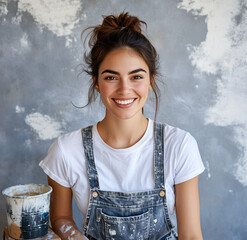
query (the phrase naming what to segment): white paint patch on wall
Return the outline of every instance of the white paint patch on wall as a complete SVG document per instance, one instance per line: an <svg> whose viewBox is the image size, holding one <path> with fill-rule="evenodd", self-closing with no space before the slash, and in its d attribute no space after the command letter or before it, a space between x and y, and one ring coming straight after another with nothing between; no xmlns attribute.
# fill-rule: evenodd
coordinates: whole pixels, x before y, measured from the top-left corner
<svg viewBox="0 0 247 240"><path fill-rule="evenodd" d="M62 128L62 124L56 121L47 115L42 115L41 113L37 112L33 113L32 113L26 116L25 120L26 124L30 126L38 135L41 140L47 140L55 138L62 134L64 132L60 129Z"/></svg>
<svg viewBox="0 0 247 240"><path fill-rule="evenodd" d="M25 33L24 33L20 40L21 48L28 48L29 45L28 40L28 35Z"/></svg>
<svg viewBox="0 0 247 240"><path fill-rule="evenodd" d="M16 105L15 109L16 113L21 113L25 112L25 108L18 105Z"/></svg>
<svg viewBox="0 0 247 240"><path fill-rule="evenodd" d="M7 6L7 0L4 0L0 1L0 17L3 16L7 15L8 11Z"/></svg>
<svg viewBox="0 0 247 240"><path fill-rule="evenodd" d="M193 65L196 69L197 73L218 74L222 77L217 79L217 96L215 105L211 106L206 113L205 124L213 123L218 126L235 126L235 140L239 147L242 153L236 165L236 170L234 174L237 180L247 187L247 107L246 103L247 91L247 57L247 4L247 0L228 0L224 1L220 0L199 0L195 1L189 0L182 0L177 6L196 16L206 16L207 32L206 39L198 46L187 46L190 53L190 58Z"/></svg>
<svg viewBox="0 0 247 240"><path fill-rule="evenodd" d="M46 1L40 0L19 0L18 5L18 11L17 15L22 13L26 11L30 13L33 17L36 22L40 25L41 29L45 27L51 31L58 36L66 36L66 38L69 42L69 35L72 34L73 30L80 19L80 12L82 8L82 2L79 0L65 0L61 1L47 0Z"/></svg>
<svg viewBox="0 0 247 240"><path fill-rule="evenodd" d="M28 140L25 140L25 145L26 147L31 149L32 145L32 141L30 139L26 139Z"/></svg>
<svg viewBox="0 0 247 240"><path fill-rule="evenodd" d="M207 160L205 163L205 167L208 173L208 179L211 178L210 167L209 168L209 163Z"/></svg>

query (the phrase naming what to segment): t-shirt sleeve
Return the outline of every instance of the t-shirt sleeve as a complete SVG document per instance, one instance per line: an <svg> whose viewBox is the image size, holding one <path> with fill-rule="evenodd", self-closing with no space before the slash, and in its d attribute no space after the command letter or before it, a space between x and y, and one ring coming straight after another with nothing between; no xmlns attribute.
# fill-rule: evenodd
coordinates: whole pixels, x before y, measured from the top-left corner
<svg viewBox="0 0 247 240"><path fill-rule="evenodd" d="M193 178L197 176L203 172L205 168L200 155L197 143L193 136L188 133L187 132L181 144L176 162L175 173L175 184L178 184L184 182Z"/></svg>
<svg viewBox="0 0 247 240"><path fill-rule="evenodd" d="M68 167L65 161L64 160L64 155L59 144L59 139L57 139L50 147L47 155L39 164L39 165L48 176L59 184L65 187L71 187L69 181L67 171L68 171Z"/></svg>

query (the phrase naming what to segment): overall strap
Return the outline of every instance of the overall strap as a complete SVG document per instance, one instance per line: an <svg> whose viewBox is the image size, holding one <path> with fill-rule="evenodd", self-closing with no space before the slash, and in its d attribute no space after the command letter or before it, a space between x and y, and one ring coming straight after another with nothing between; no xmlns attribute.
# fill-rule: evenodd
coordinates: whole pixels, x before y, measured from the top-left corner
<svg viewBox="0 0 247 240"><path fill-rule="evenodd" d="M98 188L99 190L99 185L98 176L96 168L94 159L93 146L92 130L92 126L88 126L90 127L84 128L82 130L82 138L85 155L87 162L88 171L88 175L90 186L91 189Z"/></svg>
<svg viewBox="0 0 247 240"><path fill-rule="evenodd" d="M165 185L164 178L164 124L154 122L154 166L155 184L155 188L164 188L164 183Z"/></svg>

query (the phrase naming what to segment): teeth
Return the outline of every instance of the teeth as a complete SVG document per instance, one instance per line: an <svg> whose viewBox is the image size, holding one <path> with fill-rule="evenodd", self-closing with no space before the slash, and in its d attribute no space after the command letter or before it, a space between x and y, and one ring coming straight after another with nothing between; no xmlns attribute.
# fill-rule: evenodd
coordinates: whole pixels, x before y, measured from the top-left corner
<svg viewBox="0 0 247 240"><path fill-rule="evenodd" d="M132 99L128 100L116 100L114 101L118 103L119 104L123 104L121 105L128 104L129 104L133 102L134 100L135 99Z"/></svg>

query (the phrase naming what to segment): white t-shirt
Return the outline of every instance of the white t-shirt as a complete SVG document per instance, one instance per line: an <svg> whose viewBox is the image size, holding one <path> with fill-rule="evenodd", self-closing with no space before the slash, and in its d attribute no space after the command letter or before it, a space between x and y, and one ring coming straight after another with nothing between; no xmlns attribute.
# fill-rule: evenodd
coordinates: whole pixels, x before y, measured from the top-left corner
<svg viewBox="0 0 247 240"><path fill-rule="evenodd" d="M134 145L128 148L122 149L115 149L106 144L101 138L97 130L97 126L95 124L92 129L94 153L95 162L99 180L100 189L109 191L132 192L150 190L154 189L153 142L153 121L149 119L148 127L143 137ZM86 216L89 198L89 184L87 172L87 167L82 140L81 129L69 133L58 138L51 146L46 157L39 164L47 175L62 186L72 188L74 198L83 216ZM178 128L173 127L166 124L164 130L164 150L165 184L168 208L170 215L174 212L175 197L174 192L174 184L178 184L188 180L198 175L204 171L204 166L201 159L197 144L194 138L187 132Z"/></svg>

